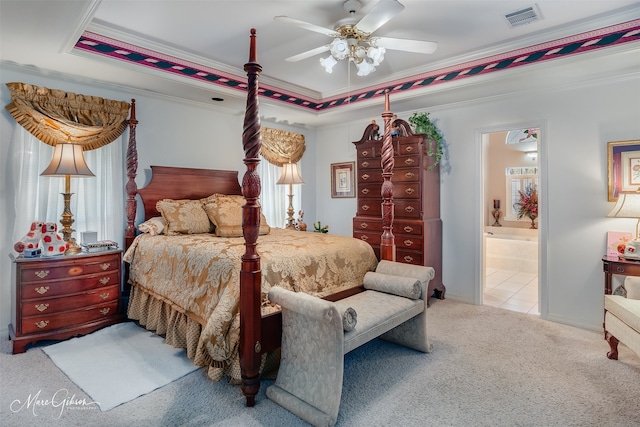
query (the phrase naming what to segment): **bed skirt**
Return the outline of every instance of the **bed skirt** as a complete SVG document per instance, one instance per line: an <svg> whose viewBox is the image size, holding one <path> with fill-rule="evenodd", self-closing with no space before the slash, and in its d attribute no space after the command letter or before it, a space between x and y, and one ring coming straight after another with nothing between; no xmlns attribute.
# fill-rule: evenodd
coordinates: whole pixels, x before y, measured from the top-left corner
<svg viewBox="0 0 640 427"><path fill-rule="evenodd" d="M165 338L165 343L177 348L185 348L187 357L196 365L207 368L207 377L213 381L219 381L226 377L233 384L241 384L241 371L238 356L229 361L221 361L213 360L207 351L206 344L201 338L202 326L200 322L192 318L180 308L142 288L134 285L131 290L127 312L129 319L134 320L147 329ZM275 377L279 363L279 351L266 355L262 355L261 374L264 378Z"/></svg>

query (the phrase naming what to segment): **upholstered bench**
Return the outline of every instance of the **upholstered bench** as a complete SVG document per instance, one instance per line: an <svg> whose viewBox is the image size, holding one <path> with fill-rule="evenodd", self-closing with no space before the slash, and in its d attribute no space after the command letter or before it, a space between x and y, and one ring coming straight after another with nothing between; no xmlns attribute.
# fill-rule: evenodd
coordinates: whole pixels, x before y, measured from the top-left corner
<svg viewBox="0 0 640 427"><path fill-rule="evenodd" d="M616 289L617 295L605 295L605 338L608 342L610 346L610 350L606 355L611 359L618 360L618 342L621 342L637 354L640 355L640 278L637 277L627 276L622 286Z"/></svg>
<svg viewBox="0 0 640 427"><path fill-rule="evenodd" d="M266 389L266 393L269 398L313 425L320 426L332 426L336 422L340 404L343 378L344 354L378 337L423 352L429 352L431 348L426 331L426 316L428 283L434 276L433 268L386 261L380 261L375 273L367 273L364 283L365 291L336 302L331 302L303 293L292 292L278 287L271 288L268 299L282 307L282 336L281 363L275 383Z"/></svg>

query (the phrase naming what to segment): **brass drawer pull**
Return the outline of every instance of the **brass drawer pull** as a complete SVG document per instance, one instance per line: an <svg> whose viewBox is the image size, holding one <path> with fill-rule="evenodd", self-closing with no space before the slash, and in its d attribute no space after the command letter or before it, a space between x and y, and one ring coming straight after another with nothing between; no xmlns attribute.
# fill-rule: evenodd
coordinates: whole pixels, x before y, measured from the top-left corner
<svg viewBox="0 0 640 427"><path fill-rule="evenodd" d="M100 265L100 267L102 270L106 270L110 267L110 263L104 263Z"/></svg>
<svg viewBox="0 0 640 427"><path fill-rule="evenodd" d="M368 154L368 151L363 151L362 154L364 156L368 156L369 152Z"/></svg>
<svg viewBox="0 0 640 427"><path fill-rule="evenodd" d="M363 235L362 237L361 235L361 240L366 241L368 240L368 236L367 235Z"/></svg>
<svg viewBox="0 0 640 427"><path fill-rule="evenodd" d="M406 190L405 188L405 193L410 195L415 193L416 190L413 188L407 188Z"/></svg>
<svg viewBox="0 0 640 427"><path fill-rule="evenodd" d="M415 162L413 158L409 158L405 160L405 164L410 165L414 163Z"/></svg>
<svg viewBox="0 0 640 427"><path fill-rule="evenodd" d="M413 241L408 239L403 242L405 245L406 246L412 246L413 242Z"/></svg>
<svg viewBox="0 0 640 427"><path fill-rule="evenodd" d="M109 296L111 294L107 293L104 293L100 295L100 297L102 300L106 300Z"/></svg>
<svg viewBox="0 0 640 427"><path fill-rule="evenodd" d="M362 208L365 212L366 211L370 209L371 208L367 205L363 205Z"/></svg>
<svg viewBox="0 0 640 427"><path fill-rule="evenodd" d="M406 255L403 259L407 262L411 262L413 261L413 257L412 257L408 255Z"/></svg>
<svg viewBox="0 0 640 427"><path fill-rule="evenodd" d="M412 212L416 209L412 206L407 206L405 209L406 212Z"/></svg>
<svg viewBox="0 0 640 427"><path fill-rule="evenodd" d="M404 229L405 232L409 233L413 231L413 227L409 226L405 226Z"/></svg>
<svg viewBox="0 0 640 427"><path fill-rule="evenodd" d="M34 273L35 275L41 279L45 278L49 273L49 271L47 270L41 270L43 271L38 271Z"/></svg>
<svg viewBox="0 0 640 427"><path fill-rule="evenodd" d="M104 277L100 279L99 278L99 282L103 285L105 285L110 281L110 277Z"/></svg>
<svg viewBox="0 0 640 427"><path fill-rule="evenodd" d="M406 146L405 149L405 151L410 152L412 152L413 148L412 146Z"/></svg>
<svg viewBox="0 0 640 427"><path fill-rule="evenodd" d="M619 267L616 268L618 274L619 273L623 273L625 271L624 267L617 266Z"/></svg>
<svg viewBox="0 0 640 427"><path fill-rule="evenodd" d="M46 327L49 323L48 319L43 321L40 321L35 323L36 326L41 329Z"/></svg>
<svg viewBox="0 0 640 427"><path fill-rule="evenodd" d="M49 306L49 304L36 304L35 307L39 312L42 312L46 310Z"/></svg>
<svg viewBox="0 0 640 427"><path fill-rule="evenodd" d="M110 309L111 308L104 308L100 310L100 313L103 315L107 315L109 313Z"/></svg>
<svg viewBox="0 0 640 427"><path fill-rule="evenodd" d="M368 223L361 223L361 228L365 229L368 228Z"/></svg>
<svg viewBox="0 0 640 427"><path fill-rule="evenodd" d="M366 174L364 174L360 177L364 180L368 180L370 177L370 175Z"/></svg>
<svg viewBox="0 0 640 427"><path fill-rule="evenodd" d="M406 178L412 178L416 175L412 172L406 172L405 175Z"/></svg>
<svg viewBox="0 0 640 427"><path fill-rule="evenodd" d="M361 163L362 168L363 167L367 167L369 166L369 162L367 161L365 161Z"/></svg>
<svg viewBox="0 0 640 427"><path fill-rule="evenodd" d="M38 294L42 295L46 293L49 289L49 287L47 286L40 286L42 287L35 288L35 290Z"/></svg>
<svg viewBox="0 0 640 427"><path fill-rule="evenodd" d="M365 189L362 189L361 193L362 191L362 194L368 195L367 194L371 191L367 188L363 188Z"/></svg>

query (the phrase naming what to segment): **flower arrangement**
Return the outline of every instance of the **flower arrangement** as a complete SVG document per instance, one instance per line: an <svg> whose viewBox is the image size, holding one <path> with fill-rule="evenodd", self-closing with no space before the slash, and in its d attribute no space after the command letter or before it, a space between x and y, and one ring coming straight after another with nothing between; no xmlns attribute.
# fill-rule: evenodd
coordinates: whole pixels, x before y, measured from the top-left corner
<svg viewBox="0 0 640 427"><path fill-rule="evenodd" d="M524 217L528 217L531 221L531 228L536 228L535 220L538 215L538 199L537 192L533 186L531 185L525 187L524 191L519 190L520 200L513 205L518 209L517 219L521 219Z"/></svg>
<svg viewBox="0 0 640 427"><path fill-rule="evenodd" d="M319 221L315 224L314 225L314 231L317 232L324 233L328 233L329 226L328 225L322 226L320 221Z"/></svg>

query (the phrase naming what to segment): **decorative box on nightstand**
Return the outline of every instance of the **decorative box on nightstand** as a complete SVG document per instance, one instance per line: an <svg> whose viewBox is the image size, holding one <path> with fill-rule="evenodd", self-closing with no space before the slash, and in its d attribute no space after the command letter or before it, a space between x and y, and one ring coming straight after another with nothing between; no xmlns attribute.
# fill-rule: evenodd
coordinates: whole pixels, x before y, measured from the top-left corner
<svg viewBox="0 0 640 427"><path fill-rule="evenodd" d="M33 258L16 257L12 255L12 318L14 323L9 325L9 332L13 345L13 353L23 353L28 345L41 340L60 340L89 333L106 326L120 322L124 319L120 312L122 251L115 250L96 253L81 253L77 255Z"/></svg>

